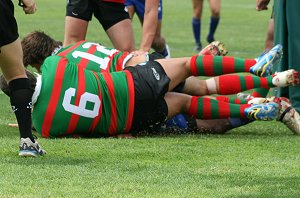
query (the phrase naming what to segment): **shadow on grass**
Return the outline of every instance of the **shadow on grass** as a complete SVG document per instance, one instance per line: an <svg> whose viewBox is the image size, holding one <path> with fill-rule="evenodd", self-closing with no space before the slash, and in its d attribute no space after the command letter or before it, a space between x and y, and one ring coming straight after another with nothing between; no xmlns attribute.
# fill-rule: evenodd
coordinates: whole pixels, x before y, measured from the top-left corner
<svg viewBox="0 0 300 198"><path fill-rule="evenodd" d="M276 176L254 175L241 177L241 174L228 174L221 177L226 177L228 189L236 189L233 193L224 197L270 197L300 197L300 190L299 186L300 176ZM221 176L217 175L213 176L214 175L209 175L209 180L213 177L217 180L219 180Z"/></svg>
<svg viewBox="0 0 300 198"><path fill-rule="evenodd" d="M35 158L27 157L20 157L15 154L17 153L15 153L8 155L11 157L8 157L2 158L2 162L8 164L12 164L12 166L16 166L20 165L28 167L34 166L35 168L47 166L51 166L55 165L62 166L76 166L80 165L81 166L85 164L89 164L93 163L93 159L83 158L76 156L76 158L63 156L52 156L54 155L48 156Z"/></svg>

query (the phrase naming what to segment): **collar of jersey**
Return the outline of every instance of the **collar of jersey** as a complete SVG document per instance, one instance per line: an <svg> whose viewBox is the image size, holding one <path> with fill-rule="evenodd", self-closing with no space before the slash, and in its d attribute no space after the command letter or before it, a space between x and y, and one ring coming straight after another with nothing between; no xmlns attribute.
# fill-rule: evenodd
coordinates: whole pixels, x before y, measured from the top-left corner
<svg viewBox="0 0 300 198"><path fill-rule="evenodd" d="M42 81L41 79L41 75L35 72L35 73L37 76L36 78L37 80L34 92L32 98L32 104L35 104L37 100L41 90Z"/></svg>
<svg viewBox="0 0 300 198"><path fill-rule="evenodd" d="M57 46L59 47L55 48L51 54L51 56L55 55L64 47L62 46Z"/></svg>

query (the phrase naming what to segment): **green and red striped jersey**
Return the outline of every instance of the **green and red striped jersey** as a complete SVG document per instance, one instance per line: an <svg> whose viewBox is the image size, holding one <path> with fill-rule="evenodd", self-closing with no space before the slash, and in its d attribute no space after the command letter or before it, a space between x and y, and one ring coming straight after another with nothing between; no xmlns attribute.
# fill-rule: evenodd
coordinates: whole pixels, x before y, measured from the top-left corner
<svg viewBox="0 0 300 198"><path fill-rule="evenodd" d="M97 72L87 69L84 65L71 62L66 57L56 56L50 56L44 62L41 68L42 74L42 82L39 96L37 101L34 105L32 116L34 128L45 138L52 137L61 137L77 135L88 136L111 136L117 134L127 133L131 127L134 108L134 86L132 77L130 72L126 71L112 72Z"/></svg>
<svg viewBox="0 0 300 198"><path fill-rule="evenodd" d="M80 41L73 45L71 45L58 51L56 55L67 58L69 62L71 62L75 64L84 65L85 68L95 71L101 71L105 70L109 72L120 71L124 69L125 63L133 56L126 52L122 52L118 50L110 48L105 47L97 43L90 42L84 41Z"/></svg>

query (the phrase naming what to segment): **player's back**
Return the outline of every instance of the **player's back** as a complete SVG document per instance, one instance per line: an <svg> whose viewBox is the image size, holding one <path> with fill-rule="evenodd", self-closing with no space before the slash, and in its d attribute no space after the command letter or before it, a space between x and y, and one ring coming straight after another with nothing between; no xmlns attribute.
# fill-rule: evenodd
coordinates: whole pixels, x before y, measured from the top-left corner
<svg viewBox="0 0 300 198"><path fill-rule="evenodd" d="M110 48L105 47L97 43L84 41L81 41L62 49L57 53L58 56L65 57L69 60L68 61L94 71L100 71L105 70L110 72L119 71L123 70L125 63L129 57L128 56L129 52L122 52L118 50Z"/></svg>
<svg viewBox="0 0 300 198"><path fill-rule="evenodd" d="M95 136L107 136L125 132L130 129L132 119L134 100L134 88L131 74L127 71L115 72L111 73L105 72L100 73L88 70L69 61L65 58L58 56L52 56L47 58L41 68L42 74L42 84L39 97L34 107L33 114L33 124L37 130L44 137L55 137L72 135Z"/></svg>

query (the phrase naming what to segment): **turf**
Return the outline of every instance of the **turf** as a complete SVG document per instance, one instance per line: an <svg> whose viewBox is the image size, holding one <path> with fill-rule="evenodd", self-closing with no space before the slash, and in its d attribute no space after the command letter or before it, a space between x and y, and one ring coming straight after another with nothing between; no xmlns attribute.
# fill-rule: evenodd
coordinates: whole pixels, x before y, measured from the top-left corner
<svg viewBox="0 0 300 198"><path fill-rule="evenodd" d="M300 197L300 139L292 134L282 123L275 122L255 122L243 127L232 130L223 135L194 135L196 134L158 136L133 139L38 139L41 144L48 152L45 157L35 158L18 158L18 130L7 126L8 123L15 123L15 118L10 108L8 98L0 92L0 159L0 197L178 197ZM227 0L222 2L222 17L215 37L224 42L229 50L229 55L243 57L256 57L263 51L264 41L268 20L272 11L260 12L255 12L255 1L249 0ZM191 1L164 0L164 18L162 31L171 49L172 57L189 56L193 54L193 39L191 27L191 20L192 10ZM38 12L34 15L24 15L20 8L16 7L16 13L21 37L34 30L42 30L59 40L63 40L64 25L65 1L57 0L38 1ZM100 26L94 19L90 25L87 39L111 46L110 42ZM202 29L202 37L205 38L208 28L209 9L205 0ZM140 38L140 25L135 17L134 28L138 44ZM203 44L207 43L202 39Z"/></svg>

